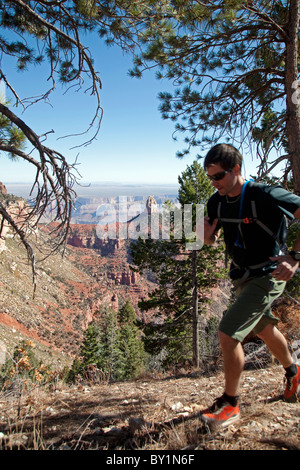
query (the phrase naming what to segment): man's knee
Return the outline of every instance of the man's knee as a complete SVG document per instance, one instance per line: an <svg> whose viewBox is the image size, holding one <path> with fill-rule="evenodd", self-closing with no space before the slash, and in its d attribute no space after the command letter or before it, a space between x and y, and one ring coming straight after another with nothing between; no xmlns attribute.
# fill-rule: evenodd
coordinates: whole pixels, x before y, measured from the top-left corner
<svg viewBox="0 0 300 470"><path fill-rule="evenodd" d="M218 334L219 340L221 347L235 347L239 342L239 341L227 334L220 330L219 329Z"/></svg>
<svg viewBox="0 0 300 470"><path fill-rule="evenodd" d="M257 337L264 341L269 339L269 338L274 336L276 328L275 325L270 323L271 324L266 325L263 330L258 333L257 332Z"/></svg>

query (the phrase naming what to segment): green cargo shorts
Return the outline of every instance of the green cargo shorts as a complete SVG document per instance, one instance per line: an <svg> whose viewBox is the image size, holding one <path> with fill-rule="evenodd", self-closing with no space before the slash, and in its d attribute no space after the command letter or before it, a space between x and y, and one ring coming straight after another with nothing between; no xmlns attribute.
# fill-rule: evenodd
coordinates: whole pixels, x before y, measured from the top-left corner
<svg viewBox="0 0 300 470"><path fill-rule="evenodd" d="M271 303L283 293L286 283L285 281L278 281L270 275L259 277L253 277L248 279L240 286L236 287L236 299L232 305L225 311L219 326L219 330L237 340L242 342L249 333L257 334L263 330L270 323L276 325L279 320L272 314L271 307ZM234 280L234 285L239 282Z"/></svg>

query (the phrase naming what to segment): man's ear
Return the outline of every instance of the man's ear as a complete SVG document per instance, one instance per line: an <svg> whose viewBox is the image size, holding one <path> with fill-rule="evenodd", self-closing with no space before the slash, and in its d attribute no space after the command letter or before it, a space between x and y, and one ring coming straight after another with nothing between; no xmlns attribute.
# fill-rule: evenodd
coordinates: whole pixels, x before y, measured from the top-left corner
<svg viewBox="0 0 300 470"><path fill-rule="evenodd" d="M237 164L233 167L232 171L235 176L238 176L241 172L241 166L238 164Z"/></svg>

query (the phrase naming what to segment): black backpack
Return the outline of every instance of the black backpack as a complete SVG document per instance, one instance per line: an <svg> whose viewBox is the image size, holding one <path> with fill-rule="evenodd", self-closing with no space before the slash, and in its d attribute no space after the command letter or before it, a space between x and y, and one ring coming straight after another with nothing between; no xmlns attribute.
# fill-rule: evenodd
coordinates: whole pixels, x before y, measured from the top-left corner
<svg viewBox="0 0 300 470"><path fill-rule="evenodd" d="M242 190L240 201L239 218L226 218L221 216L221 200L219 203L217 209L217 217L220 223L224 222L237 223L237 238L235 244L241 248L244 248L241 226L244 224L254 223L258 225L271 237L275 240L278 245L280 253L286 251L286 240L288 232L288 223L287 218L284 214L284 227L279 236L276 234L260 220L257 215L256 204L255 198L251 199L251 189L256 184L250 180L244 183ZM250 198L251 211L252 211L251 217L242 218L243 207L244 199L245 197ZM249 275L250 272L262 269L268 267L270 268L271 262L269 260L259 264L245 267ZM232 262L236 268L240 268L233 260ZM226 265L227 263L227 252L226 254ZM273 262L272 268L276 266Z"/></svg>

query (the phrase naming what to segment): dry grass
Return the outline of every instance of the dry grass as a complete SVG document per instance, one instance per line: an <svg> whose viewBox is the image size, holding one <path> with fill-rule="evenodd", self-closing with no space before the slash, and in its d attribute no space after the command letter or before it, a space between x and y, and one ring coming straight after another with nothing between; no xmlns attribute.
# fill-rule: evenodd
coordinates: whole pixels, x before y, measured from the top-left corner
<svg viewBox="0 0 300 470"><path fill-rule="evenodd" d="M257 450L300 449L300 429L299 425L300 403L289 404L282 402L281 395L283 390L282 371L278 365L269 368L245 372L241 396L242 404L242 417L238 425L232 425L226 430L211 433L202 428L199 414L200 410L208 406L222 390L223 378L221 372L209 377L193 374L179 377L151 378L129 382L87 386L82 385L69 387L60 382L52 391L40 387L25 392L18 396L14 393L0 396L0 449L5 450L21 450L25 449L44 450L162 450Z"/></svg>

